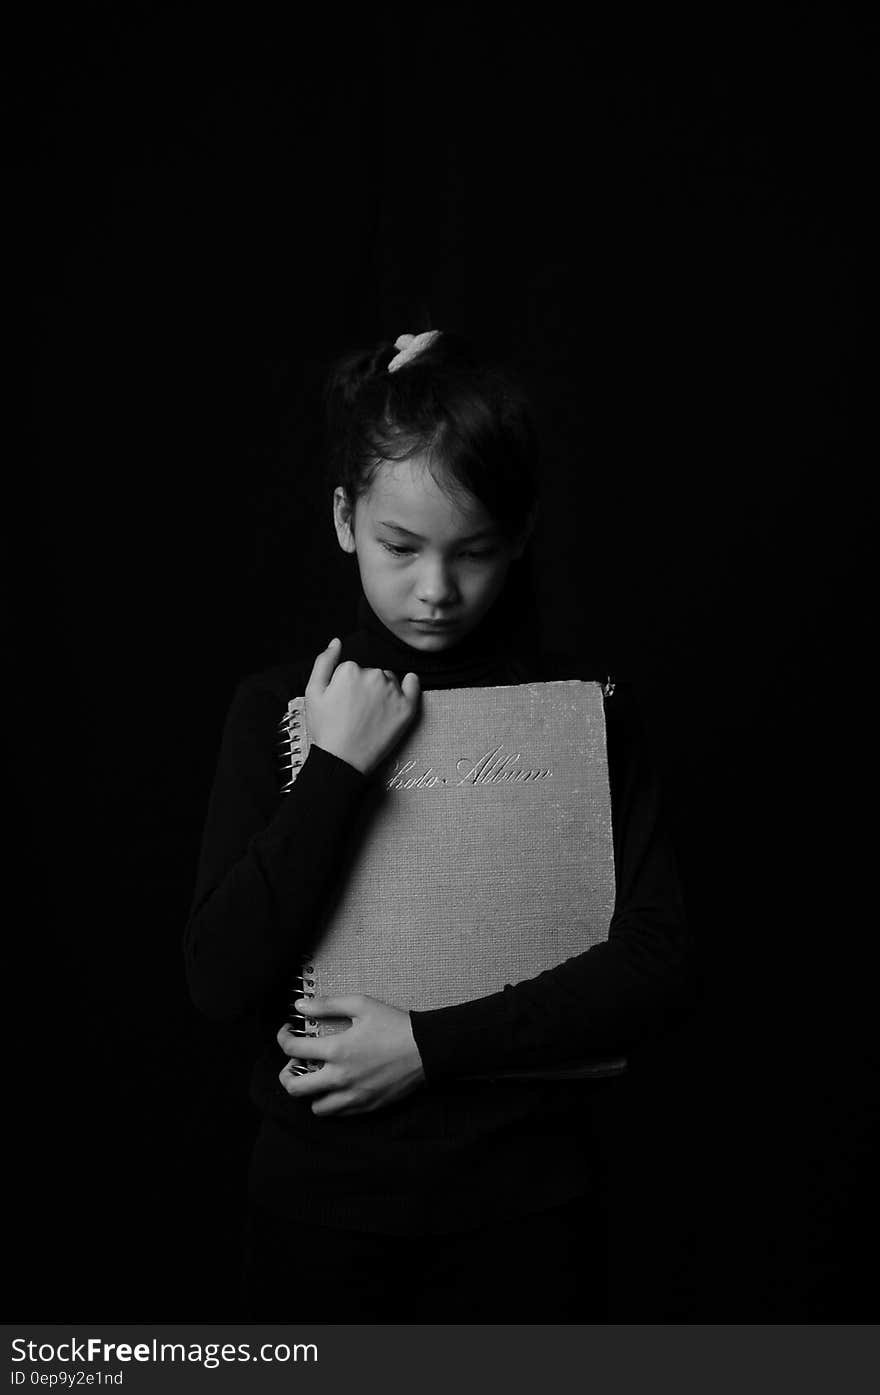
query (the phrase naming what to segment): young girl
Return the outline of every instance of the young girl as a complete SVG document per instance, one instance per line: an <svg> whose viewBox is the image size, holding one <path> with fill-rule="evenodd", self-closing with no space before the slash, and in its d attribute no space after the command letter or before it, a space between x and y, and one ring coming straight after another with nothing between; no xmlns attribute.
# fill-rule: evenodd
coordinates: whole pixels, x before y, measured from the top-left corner
<svg viewBox="0 0 880 1395"><path fill-rule="evenodd" d="M432 331L344 359L332 375L328 393L334 522L340 547L356 558L361 584L356 626L315 656L244 679L228 713L184 946L189 987L197 1008L218 1021L254 1016L266 1046L253 1071L252 1096L263 1117L250 1164L243 1316L251 1320L557 1322L594 1320L599 1237L586 1202L595 1183L588 1144L589 1081L491 1079L493 1072L624 1052L661 1026L683 990L685 931L676 868L661 826L658 788L641 751L630 701L620 685L605 698L617 895L608 941L534 978L480 999L425 1012L364 997L353 982L347 996L309 1003L309 1016L347 1015L352 1027L330 1038L306 1039L290 1031L290 992L372 774L407 732L424 690L604 676L575 661L543 652L532 623L525 565L536 512L536 446L527 406L503 374L480 363L458 337ZM291 697L305 693L311 746L297 779L283 796L278 727ZM300 1073L293 1058L323 1062L321 1070Z"/></svg>

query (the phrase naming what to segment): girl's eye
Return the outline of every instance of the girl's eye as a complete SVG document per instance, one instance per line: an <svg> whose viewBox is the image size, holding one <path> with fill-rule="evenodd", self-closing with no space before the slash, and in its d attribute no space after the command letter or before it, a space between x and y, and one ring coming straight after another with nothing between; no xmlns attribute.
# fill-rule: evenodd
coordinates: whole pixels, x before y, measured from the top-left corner
<svg viewBox="0 0 880 1395"><path fill-rule="evenodd" d="M380 540L382 546L394 556L403 556L412 554L416 549L404 546L397 545ZM467 550L462 552L460 556L480 559L487 558L494 555L495 549L490 548L479 550Z"/></svg>

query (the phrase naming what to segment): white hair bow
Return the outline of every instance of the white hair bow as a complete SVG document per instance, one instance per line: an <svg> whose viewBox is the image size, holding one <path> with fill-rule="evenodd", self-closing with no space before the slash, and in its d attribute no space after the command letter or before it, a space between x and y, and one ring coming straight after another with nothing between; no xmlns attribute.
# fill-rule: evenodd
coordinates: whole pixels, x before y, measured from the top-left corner
<svg viewBox="0 0 880 1395"><path fill-rule="evenodd" d="M396 371L414 358L432 343L441 333L437 330L430 330L418 335L404 334L398 337L394 346L399 352L391 361L388 366L388 373Z"/></svg>

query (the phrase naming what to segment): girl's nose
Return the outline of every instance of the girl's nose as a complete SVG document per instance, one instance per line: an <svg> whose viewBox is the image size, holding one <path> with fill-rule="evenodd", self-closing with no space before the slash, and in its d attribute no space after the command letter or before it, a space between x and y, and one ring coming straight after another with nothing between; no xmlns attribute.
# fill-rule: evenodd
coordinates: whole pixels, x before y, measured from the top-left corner
<svg viewBox="0 0 880 1395"><path fill-rule="evenodd" d="M450 568L442 560L432 561L426 560L419 574L417 586L418 599L424 606L434 606L451 603L457 599L458 593L454 577Z"/></svg>

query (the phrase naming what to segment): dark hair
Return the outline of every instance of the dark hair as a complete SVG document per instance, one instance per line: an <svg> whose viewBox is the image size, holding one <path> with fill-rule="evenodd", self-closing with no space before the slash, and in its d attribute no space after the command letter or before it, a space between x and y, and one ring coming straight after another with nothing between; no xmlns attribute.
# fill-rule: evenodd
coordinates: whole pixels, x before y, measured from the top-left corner
<svg viewBox="0 0 880 1395"><path fill-rule="evenodd" d="M465 491L480 501L505 536L512 539L521 531L535 507L537 495L537 444L533 421L523 392L506 371L479 359L467 341L456 334L442 333L394 373L386 371L398 350L386 341L372 349L348 354L332 368L325 393L328 433L328 464L331 487L342 485L353 507L368 490L383 461L402 461L421 453L438 485L454 494Z"/></svg>

